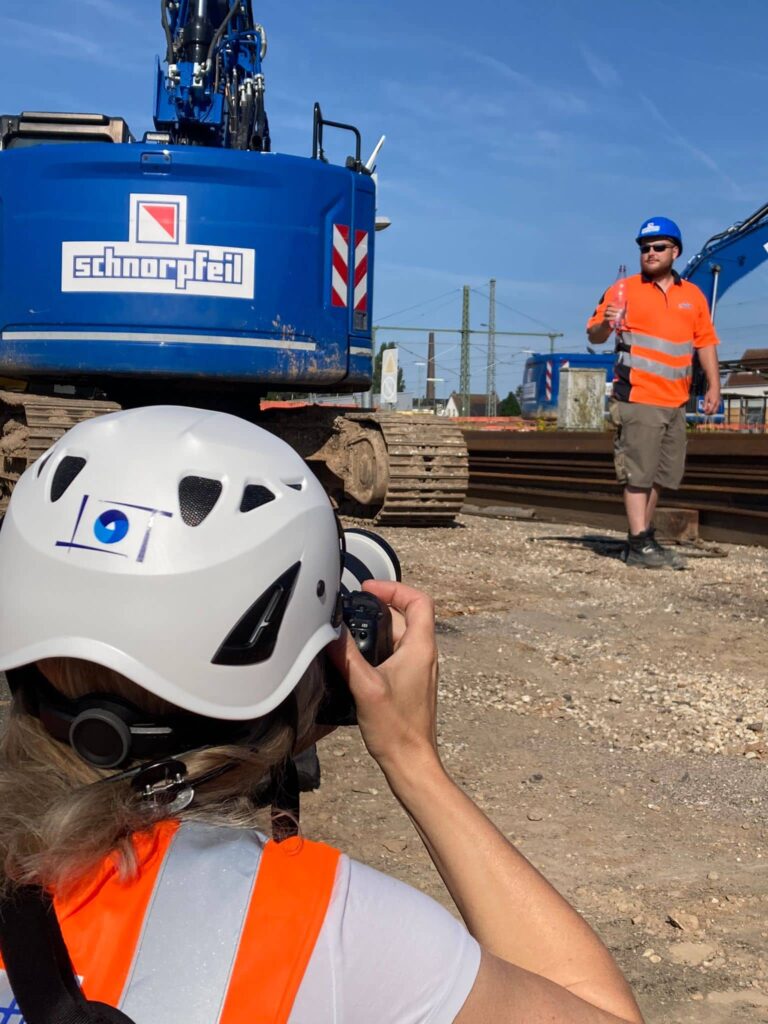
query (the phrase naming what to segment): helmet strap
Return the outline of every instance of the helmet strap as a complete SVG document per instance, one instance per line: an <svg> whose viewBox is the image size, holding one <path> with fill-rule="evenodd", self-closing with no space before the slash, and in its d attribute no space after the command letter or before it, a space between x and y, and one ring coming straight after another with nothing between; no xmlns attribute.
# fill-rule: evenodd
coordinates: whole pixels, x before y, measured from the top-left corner
<svg viewBox="0 0 768 1024"><path fill-rule="evenodd" d="M4 966L19 1008L28 1024L52 1024L65 1021L69 1024L132 1024L131 1020L119 1010L85 998L78 983L64 942L51 895L40 886L6 886L0 902L0 945Z"/></svg>

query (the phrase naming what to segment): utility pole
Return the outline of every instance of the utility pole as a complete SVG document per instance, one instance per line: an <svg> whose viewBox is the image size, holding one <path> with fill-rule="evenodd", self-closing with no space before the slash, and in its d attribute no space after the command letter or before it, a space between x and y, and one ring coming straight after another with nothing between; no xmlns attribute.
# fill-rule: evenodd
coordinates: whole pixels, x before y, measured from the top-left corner
<svg viewBox="0 0 768 1024"><path fill-rule="evenodd" d="M417 410L420 412L422 408L422 393L421 374L422 368L427 369L427 363L423 361L418 361L414 364L417 368L418 373L417 394Z"/></svg>
<svg viewBox="0 0 768 1024"><path fill-rule="evenodd" d="M434 411L435 407L435 332L430 331L428 337L427 376L426 398L427 408Z"/></svg>
<svg viewBox="0 0 768 1024"><path fill-rule="evenodd" d="M460 413L462 417L468 416L470 411L470 287L465 285L463 289L461 342L460 387Z"/></svg>
<svg viewBox="0 0 768 1024"><path fill-rule="evenodd" d="M494 418L497 414L497 403L495 373L496 366L495 345L495 329L496 301L495 296L496 280L491 278L489 286L489 307L488 330L487 365L486 400L486 415Z"/></svg>
<svg viewBox="0 0 768 1024"><path fill-rule="evenodd" d="M468 415L470 408L470 339L473 334L482 334L488 337L488 329L485 324L482 329L473 330L469 326L469 286L464 286L463 293L462 325L460 330L454 327L430 327L403 325L372 325L372 337L374 352L377 347L378 332L382 330L388 333L403 332L420 334L429 333L429 343L427 377L428 395L431 389L431 401L435 401L434 388L429 387L442 378L437 378L435 372L437 368L434 345L434 337L438 334L461 335L461 363L459 387L459 403L461 415ZM529 338L549 338L549 352L554 352L555 340L564 337L562 332L544 331L539 332L495 330L495 308L492 322L494 326L492 333L495 347L495 339L502 337ZM456 371L449 371L453 377ZM492 390L495 396L495 386Z"/></svg>

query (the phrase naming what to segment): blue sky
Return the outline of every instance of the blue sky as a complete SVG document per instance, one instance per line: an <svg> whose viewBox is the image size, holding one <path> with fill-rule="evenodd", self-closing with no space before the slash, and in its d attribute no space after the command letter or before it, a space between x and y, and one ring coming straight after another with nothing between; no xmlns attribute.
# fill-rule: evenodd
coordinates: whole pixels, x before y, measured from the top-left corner
<svg viewBox="0 0 768 1024"><path fill-rule="evenodd" d="M306 155L311 143L311 104L318 99L327 117L359 124L367 153L383 132L388 139L379 161L379 212L391 218L394 226L378 236L375 320L381 323L379 341L398 340L409 386L424 378L414 363L426 357L426 334L394 334L386 325L459 327L462 284L472 286L472 326L479 329L488 317L487 280L497 278L498 330L563 332L559 350L584 350L584 320L621 262L637 265L633 235L647 215L669 215L682 226L687 258L709 237L768 201L768 148L762 123L768 74L765 46L768 12L762 0L660 2L537 0L459 4L456 0L351 4L337 0L317 4L253 0L256 14L268 29L267 94L274 149ZM157 0L1 1L0 24L4 55L0 75L3 112L37 109L96 110L125 117L136 135L151 127L154 55L162 49ZM726 294L717 314L723 357L738 355L746 347L768 345L768 270L757 270ZM502 397L520 381L525 349L543 349L546 338L498 338L497 388ZM458 387L458 336L438 336L439 395ZM472 391L485 390L485 339L474 335Z"/></svg>

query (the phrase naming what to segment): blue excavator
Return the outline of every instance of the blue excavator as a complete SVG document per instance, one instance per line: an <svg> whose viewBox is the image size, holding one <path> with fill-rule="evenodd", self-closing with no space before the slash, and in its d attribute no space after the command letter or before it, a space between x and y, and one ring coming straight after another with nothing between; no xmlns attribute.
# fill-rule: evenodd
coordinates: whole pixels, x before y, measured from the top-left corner
<svg viewBox="0 0 768 1024"><path fill-rule="evenodd" d="M684 278L696 284L704 293L708 301L712 318L716 317L718 302L729 289L742 278L754 270L768 259L768 204L764 204L750 216L708 239L700 251L690 259L682 274ZM754 350L740 359L727 361L729 367L758 372L768 372L768 362L764 350ZM694 394L703 394L706 389L706 378L697 361L694 370Z"/></svg>
<svg viewBox="0 0 768 1024"><path fill-rule="evenodd" d="M681 276L697 285L704 293L709 303L711 314L715 318L718 302L729 288L768 259L768 204L765 204L743 221L738 222L725 230L712 236L697 254L690 259Z"/></svg>
<svg viewBox="0 0 768 1024"><path fill-rule="evenodd" d="M380 144L364 162L360 132L354 126L326 119L315 103L310 157L273 153L265 100L266 31L254 18L251 0L160 0L165 56L156 69L154 128L137 141L123 119L99 114L29 112L0 118L0 512L19 474L76 421L116 409L156 403L186 404L228 411L256 421L288 440L311 465L340 509L388 523L430 524L450 522L461 506L467 486L467 455L461 432L450 423L311 405L299 410L261 409L270 392L349 394L371 388L373 339L371 320L376 213L375 164ZM354 151L342 166L329 163L324 148L329 131L348 135Z"/></svg>

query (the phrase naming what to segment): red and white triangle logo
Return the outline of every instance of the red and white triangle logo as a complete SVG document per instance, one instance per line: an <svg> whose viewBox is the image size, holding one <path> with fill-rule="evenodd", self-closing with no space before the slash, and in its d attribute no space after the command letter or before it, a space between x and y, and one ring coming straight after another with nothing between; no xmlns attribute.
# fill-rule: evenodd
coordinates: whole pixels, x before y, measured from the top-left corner
<svg viewBox="0 0 768 1024"><path fill-rule="evenodd" d="M137 241L148 243L156 242L176 244L179 240L178 236L179 222L179 208L177 203L152 203L140 200L138 207Z"/></svg>

